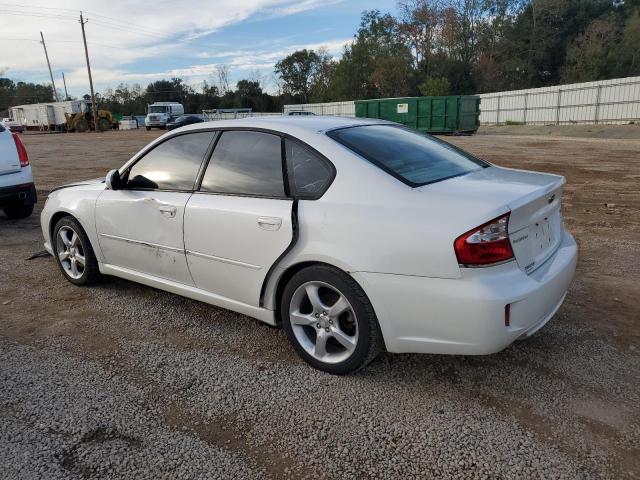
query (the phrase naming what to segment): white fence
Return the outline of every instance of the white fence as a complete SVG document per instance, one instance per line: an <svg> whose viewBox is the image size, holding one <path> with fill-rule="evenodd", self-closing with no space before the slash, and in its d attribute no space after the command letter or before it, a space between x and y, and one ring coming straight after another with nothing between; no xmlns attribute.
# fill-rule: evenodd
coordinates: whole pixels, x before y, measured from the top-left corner
<svg viewBox="0 0 640 480"><path fill-rule="evenodd" d="M345 101L343 102L332 102L311 104L307 104L285 105L283 111L285 114L291 111L308 111L318 115L331 115L340 116L355 117L355 105L354 101Z"/></svg>
<svg viewBox="0 0 640 480"><path fill-rule="evenodd" d="M250 112L243 111L239 112L235 111L224 111L222 108L217 110L203 110L202 114L206 119L207 121L226 120L241 118L253 117L272 116L282 116L282 113L262 112Z"/></svg>
<svg viewBox="0 0 640 480"><path fill-rule="evenodd" d="M492 125L510 123L534 124L623 123L640 120L640 77L625 78L521 90L481 94L480 123L484 125ZM301 110L323 115L355 116L355 103L351 101L341 102L289 105L284 105L284 112Z"/></svg>
<svg viewBox="0 0 640 480"><path fill-rule="evenodd" d="M640 76L626 78L531 89L481 94L481 113L480 118L481 124L492 125L510 123L534 124L623 123L640 120Z"/></svg>

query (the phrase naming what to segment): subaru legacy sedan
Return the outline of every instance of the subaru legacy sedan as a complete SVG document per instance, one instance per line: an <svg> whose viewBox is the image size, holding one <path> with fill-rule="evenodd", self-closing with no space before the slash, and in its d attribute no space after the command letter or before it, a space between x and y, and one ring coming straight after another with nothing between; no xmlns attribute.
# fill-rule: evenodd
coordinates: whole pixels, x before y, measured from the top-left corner
<svg viewBox="0 0 640 480"><path fill-rule="evenodd" d="M361 369L380 352L481 355L495 353L543 328L561 306L576 269L577 244L564 228L561 207L564 177L499 167L433 137L388 122L320 116L298 117L283 116L200 123L167 133L141 150L119 169L110 171L105 178L61 187L50 194L41 216L45 245L70 283L88 286L104 275L113 275L238 312L284 329L295 351L313 367L338 375Z"/></svg>

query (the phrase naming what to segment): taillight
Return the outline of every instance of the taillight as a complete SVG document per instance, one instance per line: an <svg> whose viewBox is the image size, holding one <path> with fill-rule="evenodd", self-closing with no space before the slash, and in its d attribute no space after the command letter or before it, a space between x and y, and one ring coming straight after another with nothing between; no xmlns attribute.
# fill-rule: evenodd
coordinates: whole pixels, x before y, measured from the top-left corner
<svg viewBox="0 0 640 480"><path fill-rule="evenodd" d="M26 149L24 145L19 137L16 133L12 133L12 134L19 158L20 166L25 167L29 165L29 161Z"/></svg>
<svg viewBox="0 0 640 480"><path fill-rule="evenodd" d="M513 251L508 236L508 226L509 214L505 214L462 235L455 240L454 247L459 264L466 266L485 266L509 260L513 258Z"/></svg>

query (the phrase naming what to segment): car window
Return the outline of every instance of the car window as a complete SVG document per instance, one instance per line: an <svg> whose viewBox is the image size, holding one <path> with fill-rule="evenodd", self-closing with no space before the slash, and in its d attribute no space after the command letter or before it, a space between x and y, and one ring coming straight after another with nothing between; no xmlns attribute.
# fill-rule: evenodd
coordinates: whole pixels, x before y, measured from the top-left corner
<svg viewBox="0 0 640 480"><path fill-rule="evenodd" d="M405 128L391 125L367 125L340 129L328 132L329 136L402 181L413 187L419 186L457 176L488 166L487 163L445 142L430 136L418 133Z"/></svg>
<svg viewBox="0 0 640 480"><path fill-rule="evenodd" d="M213 132L199 132L195 133L175 136L162 143L149 152L132 166L127 176L127 189L192 190L200 167L214 134Z"/></svg>
<svg viewBox="0 0 640 480"><path fill-rule="evenodd" d="M297 142L286 139L285 141L287 164L287 168L293 192L298 196L305 198L316 198L326 189L332 178L333 173L331 168L326 162L310 149Z"/></svg>
<svg viewBox="0 0 640 480"><path fill-rule="evenodd" d="M260 132L246 131L225 131L222 135L216 146L202 181L201 191L223 193L279 197L285 196L282 169L282 161L281 140L279 136Z"/></svg>

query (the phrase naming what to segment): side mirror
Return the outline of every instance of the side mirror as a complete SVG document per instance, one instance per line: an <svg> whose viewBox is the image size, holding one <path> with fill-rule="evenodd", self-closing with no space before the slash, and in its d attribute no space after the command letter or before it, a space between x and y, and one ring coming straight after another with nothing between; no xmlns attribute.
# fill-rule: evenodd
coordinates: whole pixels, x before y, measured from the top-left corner
<svg viewBox="0 0 640 480"><path fill-rule="evenodd" d="M111 190L117 190L121 188L121 180L118 169L113 169L108 172L105 179L106 189Z"/></svg>

